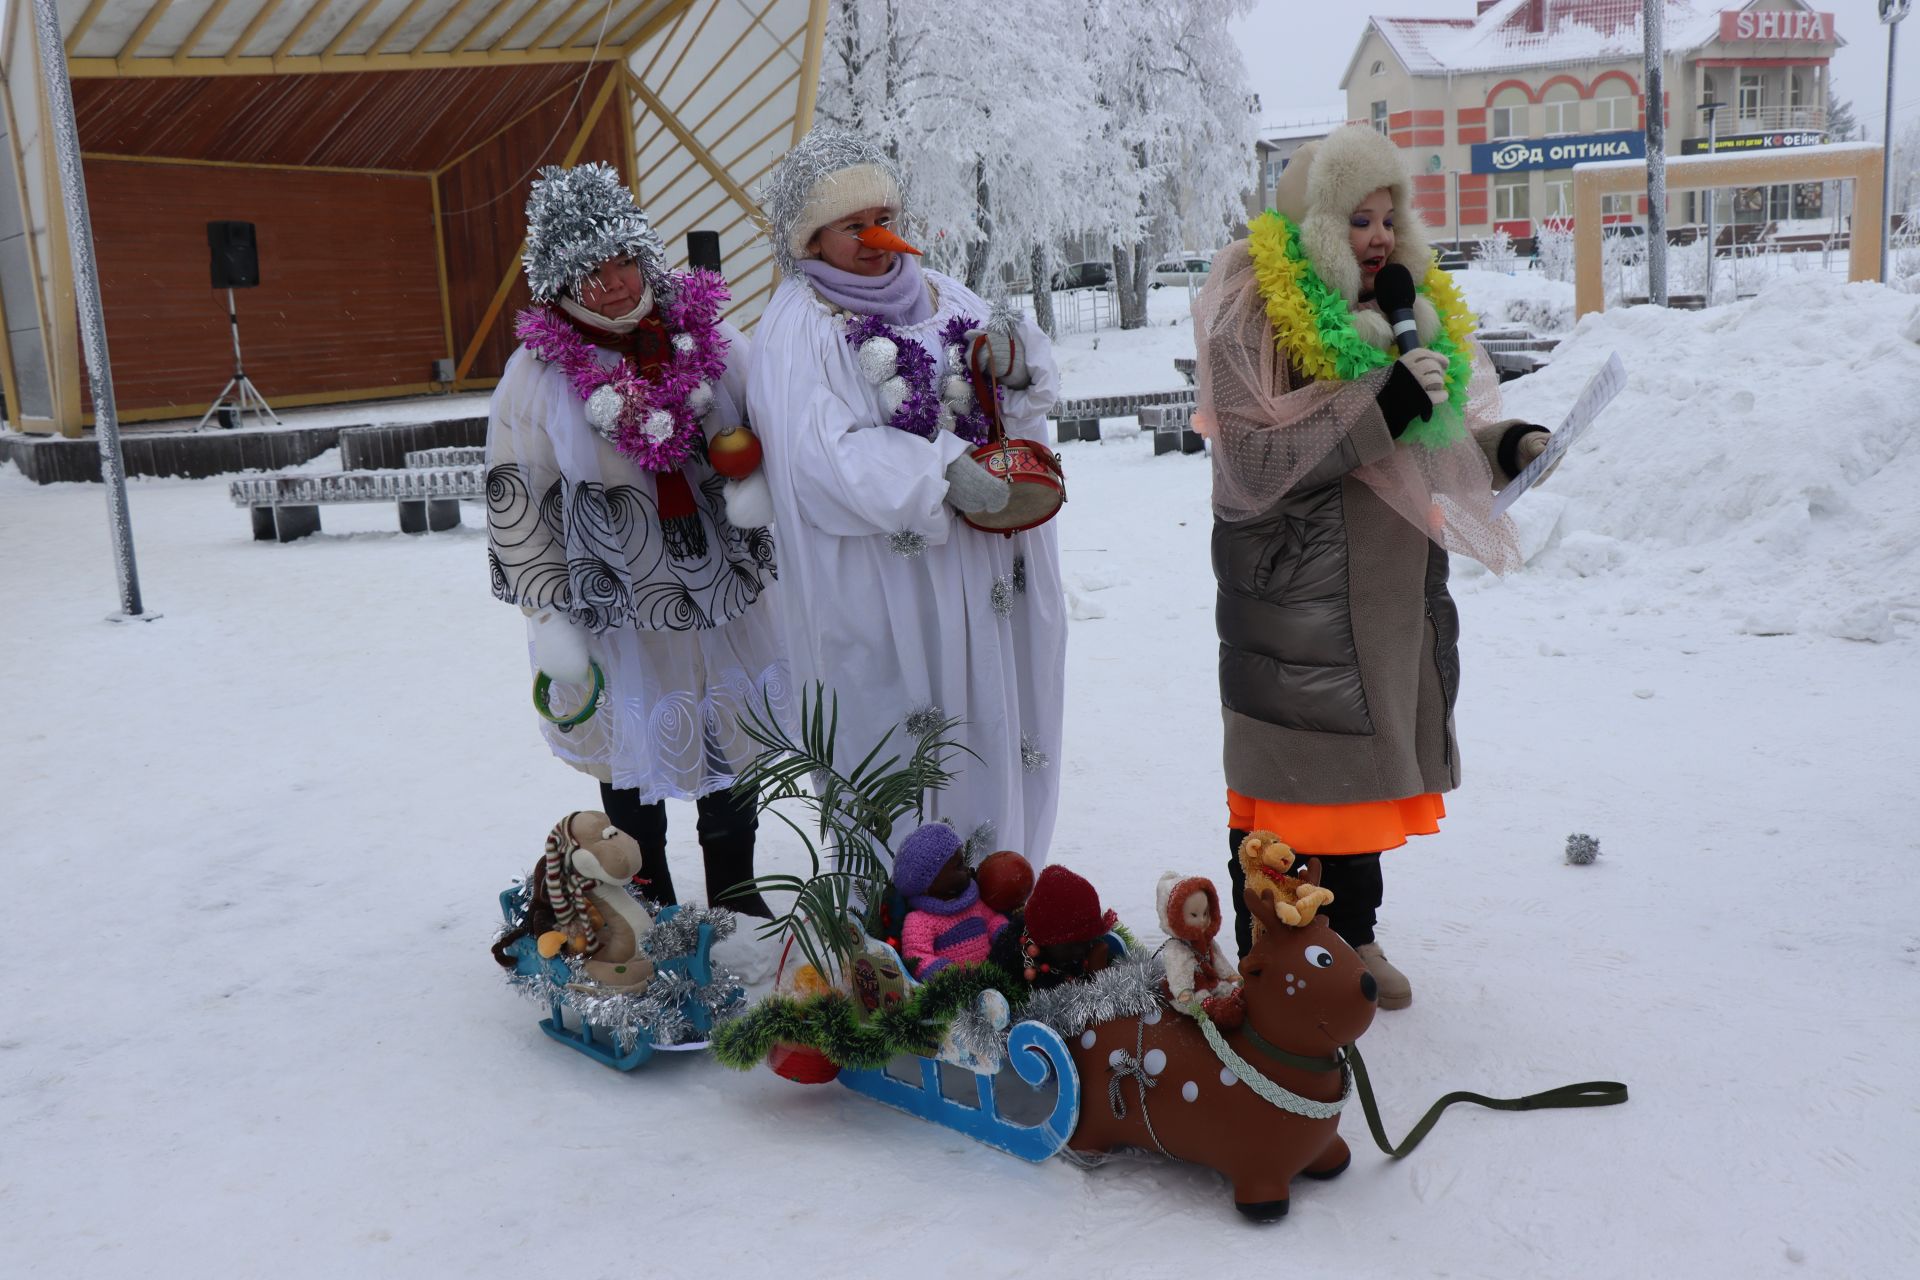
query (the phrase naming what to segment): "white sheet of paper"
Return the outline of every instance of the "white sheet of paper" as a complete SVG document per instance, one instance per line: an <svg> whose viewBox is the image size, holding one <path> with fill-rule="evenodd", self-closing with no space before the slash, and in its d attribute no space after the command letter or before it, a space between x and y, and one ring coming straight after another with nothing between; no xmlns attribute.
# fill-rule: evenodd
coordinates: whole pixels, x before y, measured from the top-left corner
<svg viewBox="0 0 1920 1280"><path fill-rule="evenodd" d="M1552 431L1546 449L1494 497L1493 512L1496 518L1504 515L1517 499L1540 481L1625 386L1625 368L1615 352L1589 381L1560 425Z"/></svg>

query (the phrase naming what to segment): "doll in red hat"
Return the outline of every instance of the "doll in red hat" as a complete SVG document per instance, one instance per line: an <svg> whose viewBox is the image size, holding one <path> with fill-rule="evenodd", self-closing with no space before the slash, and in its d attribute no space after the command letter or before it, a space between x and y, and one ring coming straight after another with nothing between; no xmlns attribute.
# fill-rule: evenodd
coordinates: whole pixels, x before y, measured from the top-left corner
<svg viewBox="0 0 1920 1280"><path fill-rule="evenodd" d="M1055 865L1043 869L1024 908L1012 914L1009 925L999 936L990 959L1023 978L1035 989L1046 989L1104 969L1112 956L1104 937L1117 922L1116 912L1102 909L1097 892L1087 880L1064 867Z"/></svg>
<svg viewBox="0 0 1920 1280"><path fill-rule="evenodd" d="M1215 1022L1230 1029L1244 1021L1244 1009L1236 968L1216 940L1223 921L1217 891L1211 880L1168 872L1159 881L1156 894L1158 914L1170 940L1162 949L1167 994L1174 1007L1191 1015L1202 1008Z"/></svg>

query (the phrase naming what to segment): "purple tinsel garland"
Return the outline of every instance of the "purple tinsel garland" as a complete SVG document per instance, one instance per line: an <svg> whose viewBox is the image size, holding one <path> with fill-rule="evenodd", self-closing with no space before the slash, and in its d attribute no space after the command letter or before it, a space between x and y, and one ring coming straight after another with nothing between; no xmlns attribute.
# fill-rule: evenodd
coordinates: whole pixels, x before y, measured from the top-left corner
<svg viewBox="0 0 1920 1280"><path fill-rule="evenodd" d="M660 308L659 316L676 338L684 334L693 340L684 350L676 340L671 356L652 381L642 378L628 359L622 356L611 368L601 368L593 345L556 308L540 307L525 310L516 318L515 335L537 358L560 367L583 402L604 386L613 386L623 404L617 422L605 434L620 452L648 471L665 473L679 469L694 452L701 435L700 418L689 406L689 399L699 388L719 382L726 370L729 342L718 330L719 311L730 295L725 282L713 272L695 270L674 275L671 296ZM656 442L644 430L649 416L663 410L672 417L673 429Z"/></svg>
<svg viewBox="0 0 1920 1280"><path fill-rule="evenodd" d="M906 381L909 395L891 417L888 426L931 440L937 436L942 402L937 390L935 360L921 345L875 315L851 315L848 320L846 340L857 351L872 338L883 337L894 343L897 352L895 374ZM987 419L977 406L966 415L955 415L955 434L975 445L987 442ZM978 322L962 315L953 317L942 329L942 348L957 345L964 351L966 330L979 326ZM963 368L952 371L964 377Z"/></svg>
<svg viewBox="0 0 1920 1280"><path fill-rule="evenodd" d="M942 330L943 347L960 350L958 375L969 379L971 385L970 371L967 366L968 331L979 326L977 322L966 316L954 316ZM990 421L983 407L979 404L976 390L971 409L964 413L956 413L955 433L976 445L985 444L989 438ZM996 399L1000 394L998 383L993 384Z"/></svg>

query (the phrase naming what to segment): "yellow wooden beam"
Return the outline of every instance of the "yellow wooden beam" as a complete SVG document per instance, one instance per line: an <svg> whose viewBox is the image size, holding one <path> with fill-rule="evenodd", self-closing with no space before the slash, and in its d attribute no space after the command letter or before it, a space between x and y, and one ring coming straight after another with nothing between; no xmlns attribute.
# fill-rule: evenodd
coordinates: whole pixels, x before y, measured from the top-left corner
<svg viewBox="0 0 1920 1280"><path fill-rule="evenodd" d="M282 171L341 174L360 176L413 178L428 178L434 175L427 171L399 170L375 168L216 160L190 157L168 157L83 151L83 159L92 161L186 167Z"/></svg>
<svg viewBox="0 0 1920 1280"><path fill-rule="evenodd" d="M438 281L441 303L446 359L453 360L455 356L449 275L448 270L439 175L431 175L429 179L432 200Z"/></svg>
<svg viewBox="0 0 1920 1280"><path fill-rule="evenodd" d="M172 60L177 64L185 63L206 33L224 12L232 0L215 0L176 51Z"/></svg>
<svg viewBox="0 0 1920 1280"><path fill-rule="evenodd" d="M532 22L535 17L547 5L547 0L537 0L488 47L488 52L493 53L502 51L513 38Z"/></svg>
<svg viewBox="0 0 1920 1280"><path fill-rule="evenodd" d="M320 56L326 58L333 56L345 42L355 34L384 0L365 0L365 2L322 50Z"/></svg>
<svg viewBox="0 0 1920 1280"><path fill-rule="evenodd" d="M796 110L792 139L796 144L811 127L817 104L828 4L828 0L811 0L802 61L800 90Z"/></svg>
<svg viewBox="0 0 1920 1280"><path fill-rule="evenodd" d="M0 92L0 113L5 119L14 165L15 193L21 212L33 289L33 300L38 329L42 336L44 374L51 394L53 370L52 355L44 349L48 332L47 311L50 300L39 250L35 243L34 220L28 194L22 139L15 115L11 85L6 85ZM9 402L17 416L25 414L18 401L10 397ZM38 59L34 59L34 78L38 79ZM4 66L0 64L0 83L4 83ZM18 20L20 11L15 11L11 20Z"/></svg>
<svg viewBox="0 0 1920 1280"><path fill-rule="evenodd" d="M642 196L638 155L635 146L634 109L635 100L630 83L632 76L625 69L623 60L621 79L621 116L627 126L621 129L628 168L628 184L636 204L644 205Z"/></svg>
<svg viewBox="0 0 1920 1280"><path fill-rule="evenodd" d="M573 0L575 1L545 28L529 43L528 48L538 48L544 45L545 41L570 21L589 4L598 2L595 0Z"/></svg>
<svg viewBox="0 0 1920 1280"><path fill-rule="evenodd" d="M117 56L116 61L128 61L136 56L140 47L154 28L170 8L173 0L157 0L122 48Z"/></svg>
<svg viewBox="0 0 1920 1280"><path fill-rule="evenodd" d="M408 4L398 16L386 26L380 35L366 51L368 55L377 55L385 45L397 35L427 1L425 0L409 0Z"/></svg>
<svg viewBox="0 0 1920 1280"><path fill-rule="evenodd" d="M82 39L88 32L107 0L91 0L66 40L65 47L70 57Z"/></svg>
<svg viewBox="0 0 1920 1280"><path fill-rule="evenodd" d="M771 292L779 284L777 275L769 279L767 283L752 293L734 300L722 317L728 319L755 301ZM734 278L743 279L755 270L768 265L772 261L770 257Z"/></svg>
<svg viewBox="0 0 1920 1280"><path fill-rule="evenodd" d="M698 139L656 95L623 68L624 77L631 91L668 129L681 145L742 208L758 213L759 207L752 197L712 155Z"/></svg>
<svg viewBox="0 0 1920 1280"><path fill-rule="evenodd" d="M464 53L475 41L481 32L518 0L499 0L469 31L454 47L453 53ZM538 8L538 0L533 7Z"/></svg>
<svg viewBox="0 0 1920 1280"><path fill-rule="evenodd" d="M324 14L329 7L328 0L308 0L313 5L296 24L271 56L276 63L288 57L297 43Z"/></svg>
<svg viewBox="0 0 1920 1280"><path fill-rule="evenodd" d="M696 131L703 128L725 109L756 80L760 73L778 59L801 33L796 31L787 41L772 51L750 71L738 77L735 87L710 110L693 126ZM797 68L750 110L742 115L742 119L749 118L783 89L801 76L801 69Z"/></svg>
<svg viewBox="0 0 1920 1280"><path fill-rule="evenodd" d="M12 355L8 323L3 296L0 296L0 394L4 394L7 411L10 420L17 420L23 412Z"/></svg>
<svg viewBox="0 0 1920 1280"><path fill-rule="evenodd" d="M707 73L682 97L682 110L704 89L706 85L721 68L729 66L733 55L752 32L763 25L765 17L780 0L768 0L768 4L744 24L732 44L718 56L709 60ZM659 82L663 88L670 83L683 61L697 43L708 21L720 7L715 3L675 60L674 65Z"/></svg>
<svg viewBox="0 0 1920 1280"><path fill-rule="evenodd" d="M530 106L475 145L468 148L435 170L435 176L443 175L503 135L516 127L530 116L540 111L562 96L571 97L577 90L571 77L568 82Z"/></svg>
<svg viewBox="0 0 1920 1280"><path fill-rule="evenodd" d="M499 315L521 270L521 257L525 250L526 241L524 236L515 251L490 303L456 368L456 383L466 377ZM610 70L603 78L602 83L580 129L575 135L561 164L566 168L576 162L610 101L620 78Z"/></svg>
<svg viewBox="0 0 1920 1280"><path fill-rule="evenodd" d="M273 404L279 409L350 403L358 401L377 401L435 394L446 390L446 386L429 382L421 382L302 394L273 394ZM152 422L189 421L200 413L202 406L195 404L173 404L118 411L117 416L121 424ZM476 390L496 385L498 378L473 379L462 389ZM93 415L87 413L82 420L84 427L94 426Z"/></svg>
<svg viewBox="0 0 1920 1280"><path fill-rule="evenodd" d="M43 133L40 145L43 189L47 194L47 209L50 287L49 308L42 334L46 354L54 422L62 435L73 437L81 433L82 400L80 383L82 366L75 285L67 221L60 208L61 184L53 147ZM44 72L37 75L38 102L42 121L52 118Z"/></svg>
<svg viewBox="0 0 1920 1280"><path fill-rule="evenodd" d="M412 55L419 55L460 15L461 15L474 0L458 0L409 51Z"/></svg>
<svg viewBox="0 0 1920 1280"><path fill-rule="evenodd" d="M610 17L603 33L596 31L602 43L610 47L623 48L628 42L622 38L622 34L632 23L644 19L656 0L640 0L635 6L623 15Z"/></svg>
<svg viewBox="0 0 1920 1280"><path fill-rule="evenodd" d="M110 79L114 78L169 79L286 74L314 74L567 64L576 65L616 61L618 50L558 49L518 50L497 54L475 49L462 54L399 54L271 57L259 56L232 59L207 57L177 62L171 57L137 58L123 65L112 59L69 59L69 69L73 79Z"/></svg>
<svg viewBox="0 0 1920 1280"><path fill-rule="evenodd" d="M266 0L262 7L221 60L230 67L238 63L245 48L274 15L285 0ZM82 66L93 61L86 59L70 59L70 73L77 78L85 75ZM121 67L114 74L138 74L125 67ZM135 59L131 64L137 66L142 60ZM269 58L261 60L270 64Z"/></svg>
<svg viewBox="0 0 1920 1280"><path fill-rule="evenodd" d="M668 5L650 17L645 16L646 6L620 22L610 35L609 43L620 46L629 56L670 20L677 26L680 20L691 10L693 0L681 0L681 2ZM643 27L637 31L629 30L636 19L643 19Z"/></svg>
<svg viewBox="0 0 1920 1280"><path fill-rule="evenodd" d="M581 37L585 34L591 32L603 43L604 33L613 29L613 24L610 10L618 6L619 0L608 0L604 6L596 5L600 10L599 14L590 14L586 21L568 37L564 39L559 47L572 47L581 43Z"/></svg>
<svg viewBox="0 0 1920 1280"><path fill-rule="evenodd" d="M650 58L646 67L639 73L642 79L651 79L653 70L677 34L692 6L692 0L683 0L660 13L638 33L623 44L623 61L628 60L646 43L659 33L660 28L671 16L672 28Z"/></svg>

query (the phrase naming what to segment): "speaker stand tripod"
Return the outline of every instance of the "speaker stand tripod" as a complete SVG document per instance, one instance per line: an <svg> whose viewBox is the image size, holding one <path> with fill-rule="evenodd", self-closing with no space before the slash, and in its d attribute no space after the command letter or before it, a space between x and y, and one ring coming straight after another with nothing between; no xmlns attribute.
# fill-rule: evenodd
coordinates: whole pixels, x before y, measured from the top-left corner
<svg viewBox="0 0 1920 1280"><path fill-rule="evenodd" d="M233 425L244 424L245 416L251 412L276 426L284 425L244 370L237 319L237 308L232 287L228 288L229 318L235 362L235 371L213 403L193 429L197 432L218 414L222 415L223 424L227 424L226 414L231 414Z"/></svg>

